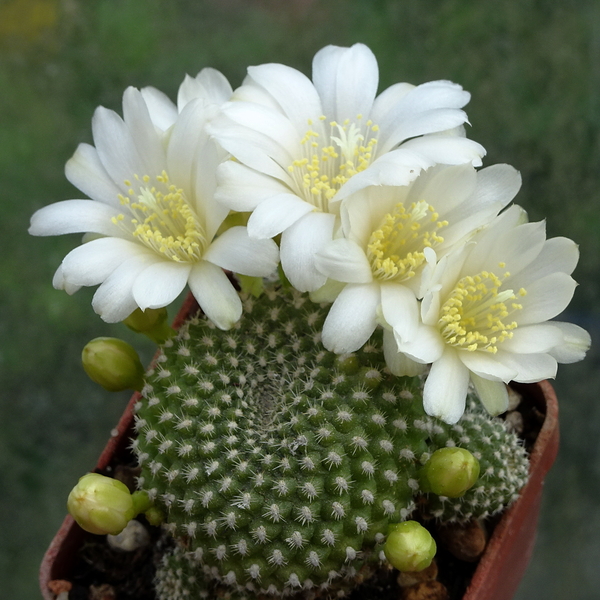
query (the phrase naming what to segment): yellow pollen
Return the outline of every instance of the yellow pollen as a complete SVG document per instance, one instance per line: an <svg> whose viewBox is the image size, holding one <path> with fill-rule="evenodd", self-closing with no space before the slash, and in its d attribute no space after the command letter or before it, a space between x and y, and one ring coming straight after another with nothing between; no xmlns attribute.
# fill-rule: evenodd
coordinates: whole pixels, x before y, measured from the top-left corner
<svg viewBox="0 0 600 600"><path fill-rule="evenodd" d="M436 231L448 225L448 221L438 221L438 214L431 205L422 200L411 204L407 209L403 203L398 203L391 212L384 216L378 228L372 232L367 247L367 256L376 279L385 280L405 281L414 277L425 260L424 248L429 247L435 247L445 240Z"/></svg>
<svg viewBox="0 0 600 600"><path fill-rule="evenodd" d="M312 119L308 120L308 129L301 141L302 156L291 163L287 168L294 182L294 191L321 212L329 212L329 202L351 177L364 170L370 165L375 156L378 129L371 121L363 122L363 115L358 114L354 121L347 119L341 124L334 121L329 122L329 131L325 126L326 117L321 115L317 124Z"/></svg>
<svg viewBox="0 0 600 600"><path fill-rule="evenodd" d="M445 342L457 348L472 352L479 350L495 354L498 350L498 345L513 336L513 330L517 328L517 322L511 319L514 312L522 309L524 305L514 302L516 296L512 289L501 290L502 280L491 272L483 271L475 275L462 278L447 298L441 309L438 325ZM522 296L526 293L522 287L518 294Z"/></svg>
<svg viewBox="0 0 600 600"><path fill-rule="evenodd" d="M129 197L119 194L120 204L126 207L128 215L122 213L112 218L112 222L131 234L147 247L175 262L196 262L200 260L208 245L204 229L197 215L187 200L183 190L169 183L168 174L164 171L155 177L156 186L152 185L151 179L147 174L140 178L135 174L134 179L140 183L137 193L132 189L128 190Z"/></svg>

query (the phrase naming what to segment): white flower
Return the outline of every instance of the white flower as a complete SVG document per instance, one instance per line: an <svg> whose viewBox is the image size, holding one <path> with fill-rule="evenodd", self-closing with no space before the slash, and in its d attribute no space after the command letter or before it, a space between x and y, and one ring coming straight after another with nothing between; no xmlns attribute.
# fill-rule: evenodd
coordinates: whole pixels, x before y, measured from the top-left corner
<svg viewBox="0 0 600 600"><path fill-rule="evenodd" d="M522 208L513 205L474 237L474 242L443 258L431 271L427 292L421 304L422 323L413 341L404 343L396 339L396 347L410 359L432 365L424 387L424 405L426 412L450 423L457 422L463 413L469 380L473 383L483 403L492 414L498 414L507 409L508 399L505 384L511 381L529 383L556 376L557 362L572 362L582 359L590 344L589 333L574 324L549 321L565 309L572 297L576 284L570 275L578 262L577 244L566 238L545 239L545 223L525 223ZM386 337L387 355L392 354L390 346L392 335L388 332ZM391 369L401 366L392 362Z"/></svg>
<svg viewBox="0 0 600 600"><path fill-rule="evenodd" d="M81 144L67 165L66 174L70 181L91 198L64 201L42 208L33 215L30 230L32 235L55 235L87 231L87 242L72 251L65 257L54 278L54 286L72 293L82 286L100 285L93 298L93 308L108 322L124 320L133 310L166 306L176 298L187 283L207 316L223 329L231 327L241 315L241 301L222 268L253 276L269 275L275 269L278 258L277 245L271 240L250 240L245 227L234 227L214 237L229 211L214 200L217 167L226 155L206 133L205 125L220 109L215 100L223 101L226 89L221 78L209 72L195 82L188 82L187 88L200 88L203 78L213 92L200 96L189 93L178 116L168 109L168 104L159 93L127 88L123 100L123 120L114 112L101 107L96 110L92 123L95 146ZM212 89L210 80L217 81Z"/></svg>
<svg viewBox="0 0 600 600"><path fill-rule="evenodd" d="M471 96L458 85L447 81L430 82L416 87L406 83L392 85L377 97L378 67L373 53L364 45L358 43L350 48L327 46L314 55L312 81L295 69L279 64L267 64L250 68L244 83L209 129L236 160L224 163L219 169L218 200L234 210L252 212L247 226L251 237L266 238L281 234L281 260L284 271L294 286L301 291L314 291L324 284L325 278L314 266L314 255L332 236L341 200L357 190L373 185L405 185L414 179L420 171L436 163L453 164L471 163L478 166L485 151L479 144L465 138L462 126L468 119L461 109Z"/></svg>
<svg viewBox="0 0 600 600"><path fill-rule="evenodd" d="M437 166L423 172L410 185L397 187L383 186L366 188L347 198L341 207L342 237L329 242L316 256L316 266L323 275L334 281L347 283L334 302L324 324L323 343L329 349L339 353L355 351L365 343L381 319L391 327L399 341L408 342L416 335L419 321L419 309L417 299L421 297L421 276L426 263L433 263L482 226L488 223L514 198L520 186L520 177L517 171L508 165L497 165L477 172L470 164L455 166Z"/></svg>

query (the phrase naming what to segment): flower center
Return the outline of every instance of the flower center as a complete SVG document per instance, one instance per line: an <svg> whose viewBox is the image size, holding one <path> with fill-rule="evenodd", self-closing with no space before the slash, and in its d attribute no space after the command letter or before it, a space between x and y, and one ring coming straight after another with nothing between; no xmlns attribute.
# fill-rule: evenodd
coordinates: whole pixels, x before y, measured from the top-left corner
<svg viewBox="0 0 600 600"><path fill-rule="evenodd" d="M301 142L302 148L302 157L293 161L288 170L294 179L299 195L322 212L329 212L329 202L341 187L345 183L354 175L364 170L371 164L374 154L374 148L377 143L378 126L369 121L362 123L362 115L357 115L355 123L348 119L341 124L331 121L328 135L321 126L322 134L312 129L313 121L308 121L309 128ZM327 118L322 115L319 121L323 121Z"/></svg>
<svg viewBox="0 0 600 600"><path fill-rule="evenodd" d="M457 284L442 307L438 324L445 342L458 348L470 351L482 350L495 354L499 344L513 336L512 330L517 329L517 322L508 320L515 311L522 309L522 305L515 301L517 296L512 289L499 291L503 281L492 272L483 271L476 275L464 277ZM526 296L526 290L521 288L518 293L521 297ZM509 277L509 273L505 273L503 278ZM499 264L504 268L504 263Z"/></svg>
<svg viewBox="0 0 600 600"><path fill-rule="evenodd" d="M379 228L372 232L367 247L367 257L370 263L375 278L382 280L388 280L405 281L415 276L419 268L425 261L424 248L437 246L445 240L436 232L449 223L438 220L439 215L431 205L421 200L411 204L408 210L403 203L398 203L391 212L384 216Z"/></svg>
<svg viewBox="0 0 600 600"><path fill-rule="evenodd" d="M176 262L198 262L208 246L203 227L198 216L190 205L182 189L170 183L167 173L163 171L156 179L156 185L151 185L150 177L146 174L141 178L135 174L135 178L139 183L138 192L134 191L130 181L124 181L130 188L128 192L129 197L119 194L119 200L128 212L127 216L122 213L113 218L113 223L118 224L149 248Z"/></svg>

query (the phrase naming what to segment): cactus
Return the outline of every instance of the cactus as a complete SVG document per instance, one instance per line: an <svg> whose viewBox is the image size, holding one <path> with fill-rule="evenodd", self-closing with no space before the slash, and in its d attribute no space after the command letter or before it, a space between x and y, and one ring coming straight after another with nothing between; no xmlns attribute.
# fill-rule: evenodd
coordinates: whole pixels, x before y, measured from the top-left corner
<svg viewBox="0 0 600 600"><path fill-rule="evenodd" d="M453 445L467 448L480 460L482 479L461 498L447 499L427 494L433 516L451 520L487 515L510 502L523 484L527 466L524 450L499 420L472 411L457 425L447 425L424 415L421 399L422 379L393 377L385 367L379 330L359 352L338 356L323 349L319 335L327 310L295 291L269 287L259 299L243 294L244 316L232 331L220 332L208 319L193 316L163 348L149 374L136 409L137 438L132 444L143 470L138 483L167 515L167 528L180 541L164 558L159 571L157 589L161 600L209 596L210 586L223 586L235 599L263 593L283 596L310 589L339 594L384 559L383 544L390 525L405 521L414 511L420 493L419 472L435 449ZM486 436L504 442L497 450L486 445ZM484 491L491 481L493 492Z"/></svg>

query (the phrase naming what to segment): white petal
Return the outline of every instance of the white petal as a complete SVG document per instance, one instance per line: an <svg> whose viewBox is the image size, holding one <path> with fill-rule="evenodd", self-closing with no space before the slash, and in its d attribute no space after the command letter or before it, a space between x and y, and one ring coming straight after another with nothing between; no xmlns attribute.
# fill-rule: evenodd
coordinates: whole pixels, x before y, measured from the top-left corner
<svg viewBox="0 0 600 600"><path fill-rule="evenodd" d="M386 152L405 139L414 136L443 131L456 127L468 121L466 115L460 108L467 104L471 95L460 86L448 81L433 81L412 88L409 93L403 94L397 103L384 115L376 114L371 117L381 130L380 140L381 148L378 147L378 152Z"/></svg>
<svg viewBox="0 0 600 600"><path fill-rule="evenodd" d="M160 308L168 305L175 300L185 287L192 267L189 263L180 263L164 260L151 265L142 271L133 284L132 293L137 304L143 311L147 308Z"/></svg>
<svg viewBox="0 0 600 600"><path fill-rule="evenodd" d="M187 199L193 206L205 230L206 236L210 241L228 213L228 209L215 200L215 191L217 186L216 175L217 168L225 156L224 152L207 133L206 126L216 109L215 105L205 105L202 100L196 99L189 102L182 111L170 135L167 152L168 160L168 172L172 183L183 190Z"/></svg>
<svg viewBox="0 0 600 600"><path fill-rule="evenodd" d="M506 385L502 382L494 381L480 377L472 372L471 379L474 385L478 395L481 401L488 413L494 416L504 413L508 408L508 391Z"/></svg>
<svg viewBox="0 0 600 600"><path fill-rule="evenodd" d="M382 313L385 320L393 329L394 333L396 339L403 343L411 342L415 337L419 328L419 306L416 298L412 290L402 285L388 283L386 284L381 284L381 301Z"/></svg>
<svg viewBox="0 0 600 600"><path fill-rule="evenodd" d="M402 144L402 148L415 152L420 154L428 160L435 163L454 165L458 164L469 163L476 167L481 166L482 162L481 159L486 153L485 149L479 144L466 138L456 136L438 135L428 135L409 140Z"/></svg>
<svg viewBox="0 0 600 600"><path fill-rule="evenodd" d="M427 110L419 109L415 114L405 118L398 118L399 122L392 131L389 137L385 137L382 143L384 149L391 149L405 140L419 136L436 133L457 127L468 121L465 111L449 108L436 108L438 109ZM378 152L385 151L377 148Z"/></svg>
<svg viewBox="0 0 600 600"><path fill-rule="evenodd" d="M233 92L230 84L225 76L217 70L212 68L203 68L194 79L186 74L184 81L179 88L177 102L180 113L186 104L196 98L200 98L206 103L220 105L229 100Z"/></svg>
<svg viewBox="0 0 600 600"><path fill-rule="evenodd" d="M562 341L563 337L561 330L552 323L546 324L537 324L526 326L518 326L512 333L512 338L506 340L501 344L502 350L518 354L541 353L547 352Z"/></svg>
<svg viewBox="0 0 600 600"><path fill-rule="evenodd" d="M528 288L534 280L540 279L550 274L557 272L562 272L567 274L571 274L577 264L579 257L579 252L577 244L568 238L560 237L547 239L539 254L533 262L532 262L516 276L510 278L510 285L515 289L519 289L522 287Z"/></svg>
<svg viewBox="0 0 600 600"><path fill-rule="evenodd" d="M248 68L248 72L253 82L266 90L273 98L284 113L292 122L301 136L305 134L309 128L309 120L318 118L323 111L318 93L311 81L300 71L281 64L272 63Z"/></svg>
<svg viewBox="0 0 600 600"><path fill-rule="evenodd" d="M411 187L407 199L409 203L424 200L433 206L442 220L451 211L465 203L475 191L479 174L469 162L461 165L437 165L424 172L416 179ZM443 232L446 233L446 227Z"/></svg>
<svg viewBox="0 0 600 600"><path fill-rule="evenodd" d="M420 375L425 371L426 365L414 361L404 354L399 351L392 332L384 328L383 339L383 349L385 361L388 368L393 375L400 376L405 376L412 377Z"/></svg>
<svg viewBox="0 0 600 600"><path fill-rule="evenodd" d="M115 208L102 203L91 200L66 200L49 205L35 212L32 216L29 231L30 235L42 236L89 232L109 236L121 236L125 234L117 225L113 224L111 219L119 214Z"/></svg>
<svg viewBox="0 0 600 600"><path fill-rule="evenodd" d="M174 103L161 91L153 87L149 86L140 90L142 96L148 108L150 117L156 128L163 132L169 129L176 121L178 112Z"/></svg>
<svg viewBox="0 0 600 600"><path fill-rule="evenodd" d="M348 284L342 291L332 306L323 326L322 339L324 346L335 353L345 353L357 351L367 341L377 326L376 317L377 308L380 302L379 286L375 284Z"/></svg>
<svg viewBox="0 0 600 600"><path fill-rule="evenodd" d="M410 342L403 343L396 336L396 342L400 351L404 353L410 358L418 362L426 364L433 363L441 357L445 349L445 345L437 328L435 327L420 324L417 333Z"/></svg>
<svg viewBox="0 0 600 600"><path fill-rule="evenodd" d="M326 276L334 280L350 283L368 283L373 280L371 267L363 250L354 242L345 238L340 238L331 241L318 252L315 259L317 269Z"/></svg>
<svg viewBox="0 0 600 600"><path fill-rule="evenodd" d="M334 215L324 213L308 212L289 227L282 233L280 254L282 267L287 277L296 289L303 292L316 290L325 284L327 278L316 267L316 255L332 238L335 221Z"/></svg>
<svg viewBox="0 0 600 600"><path fill-rule="evenodd" d="M499 351L496 355L496 359L503 361L508 367L516 369L516 374L513 378L514 381L525 383L534 383L546 379L555 377L557 370L557 360L548 354L522 354L516 355Z"/></svg>
<svg viewBox="0 0 600 600"><path fill-rule="evenodd" d="M464 412L469 382L469 371L460 360L454 351L447 349L439 360L434 362L428 375L423 390L423 400L425 412L430 415L437 417L450 424L458 422Z"/></svg>
<svg viewBox="0 0 600 600"><path fill-rule="evenodd" d="M430 326L435 326L435 325L439 319L441 301L439 292L440 288L439 285L434 287L429 285L429 289L424 295L421 302L421 319L424 324ZM427 275L428 271L424 274Z"/></svg>
<svg viewBox="0 0 600 600"><path fill-rule="evenodd" d="M124 185L125 180L132 180L136 173L140 178L145 175L154 176L160 173L149 173L139 153L130 131L124 122L115 112L98 106L92 119L92 128L95 145L101 162L111 178L119 185Z"/></svg>
<svg viewBox="0 0 600 600"><path fill-rule="evenodd" d="M252 169L241 163L232 160L228 160L219 165L217 172L218 187L215 193L215 200L232 210L240 212L253 211L259 203L272 196L283 193L289 193L289 189L276 179Z"/></svg>
<svg viewBox="0 0 600 600"><path fill-rule="evenodd" d="M431 167L435 162L424 155L407 149L403 146L398 149L384 154L375 160L368 168L351 177L340 189L336 195L330 202L339 201L368 186L405 186L412 182L420 173L424 169Z"/></svg>
<svg viewBox="0 0 600 600"><path fill-rule="evenodd" d="M67 179L75 186L91 198L112 206L121 207L118 195L126 191L123 181L115 183L102 164L95 148L88 144L80 144L74 154L66 163L65 172Z"/></svg>
<svg viewBox="0 0 600 600"><path fill-rule="evenodd" d="M251 237L262 238L269 238L277 235L292 225L302 217L308 213L313 211L314 207L296 196L288 193L289 194L281 194L269 198L258 205L250 217L248 224L248 230Z"/></svg>
<svg viewBox="0 0 600 600"><path fill-rule="evenodd" d="M293 161L301 156L301 136L287 117L262 106L245 102L228 102L223 109L224 117L218 117L212 122L209 130L226 150L243 163L264 173L280 177L287 177L286 169ZM273 161L280 167L274 169Z"/></svg>
<svg viewBox="0 0 600 600"><path fill-rule="evenodd" d="M57 269L53 277L52 283L54 288L66 291L70 295L71 295L78 291L81 287L81 286L74 285L66 281L65 281L61 263Z"/></svg>
<svg viewBox="0 0 600 600"><path fill-rule="evenodd" d="M567 307L573 296L577 284L568 274L558 272L546 276L525 286L527 294L521 301L523 309L515 313L516 320L521 325L539 323L551 319L560 313Z"/></svg>
<svg viewBox="0 0 600 600"><path fill-rule="evenodd" d="M568 364L580 361L584 358L591 345L591 338L589 333L581 327L570 323L559 322L551 321L552 325L559 328L563 334L563 341L548 353L560 363Z"/></svg>
<svg viewBox="0 0 600 600"><path fill-rule="evenodd" d="M381 132L381 127L382 123L394 123L394 113L392 112L401 100L409 94L416 86L412 84L401 82L392 85L387 88L375 98L370 116L374 124L378 125Z"/></svg>
<svg viewBox="0 0 600 600"><path fill-rule="evenodd" d="M216 182L216 164L210 166L204 171L203 165L199 163L199 149L209 143L209 137L205 126L214 112L207 109L199 99L187 104L179 116L170 136L167 151L169 177L176 186L183 189L187 195L194 189L197 168L203 171ZM217 154L216 147L213 147L213 154Z"/></svg>
<svg viewBox="0 0 600 600"><path fill-rule="evenodd" d="M135 147L144 167L144 172L132 172L129 177L148 175L152 177L161 174L166 167L166 159L164 149L150 116L148 108L139 90L129 86L123 94L123 120L133 140Z"/></svg>
<svg viewBox="0 0 600 600"><path fill-rule="evenodd" d="M340 205L340 216L344 236L355 242L362 248L366 248L373 232L381 227L382 220L391 212L397 204L405 202L409 187L372 186L359 190L343 200Z"/></svg>
<svg viewBox="0 0 600 600"><path fill-rule="evenodd" d="M370 49L362 44L356 44L349 48L344 48L333 46L328 46L318 51L313 60L313 80L321 98L324 113L329 119L333 119L341 123L346 119L354 120L361 113L366 119L370 113L377 89L378 83L378 68L376 58Z"/></svg>
<svg viewBox="0 0 600 600"><path fill-rule="evenodd" d="M224 269L245 275L259 277L265 277L271 275L276 270L279 259L278 247L272 239L257 239L248 237L247 227L236 226L227 230L213 241L211 245L204 254L203 259L212 263Z"/></svg>
<svg viewBox="0 0 600 600"><path fill-rule="evenodd" d="M465 261L462 273L471 275L487 270L498 274L499 262L504 264L501 273L509 272L511 276L511 281L539 255L545 243L545 226L543 222L525 224L506 228L503 222L507 211L493 221L491 225L474 238L476 244ZM514 287L506 282L506 287ZM507 225L512 225L508 219Z"/></svg>
<svg viewBox="0 0 600 600"><path fill-rule="evenodd" d="M513 379L517 374L517 370L512 363L506 364L497 358L498 354L494 354L481 351L470 352L465 350L458 351L459 358L471 372L481 377L488 379L507 383ZM508 354L500 352L500 356Z"/></svg>
<svg viewBox="0 0 600 600"><path fill-rule="evenodd" d="M475 195L480 203L487 204L494 204L499 202L504 206L511 202L519 191L522 182L520 173L510 165L504 164L497 164L480 170L477 174L477 186L475 191Z"/></svg>
<svg viewBox="0 0 600 600"><path fill-rule="evenodd" d="M124 261L99 287L92 300L92 305L96 313L100 315L105 322L120 322L132 313L138 306L133 297L132 288L135 280L145 268L160 259L150 254L144 254L135 256Z"/></svg>
<svg viewBox="0 0 600 600"><path fill-rule="evenodd" d="M204 313L221 329L226 330L231 328L241 317L242 307L240 299L233 286L223 271L218 267L206 261L202 261L194 266L189 278L189 287Z"/></svg>
<svg viewBox="0 0 600 600"><path fill-rule="evenodd" d="M250 75L246 75L241 86L236 89L231 97L231 101L249 102L254 104L258 104L280 113L282 112L281 108L269 92L255 83Z"/></svg>
<svg viewBox="0 0 600 600"><path fill-rule="evenodd" d="M66 255L62 264L63 279L71 285L82 286L93 286L102 282L121 264L126 260L133 257L151 253L151 251L132 241L116 238L101 238L86 243L76 248Z"/></svg>

